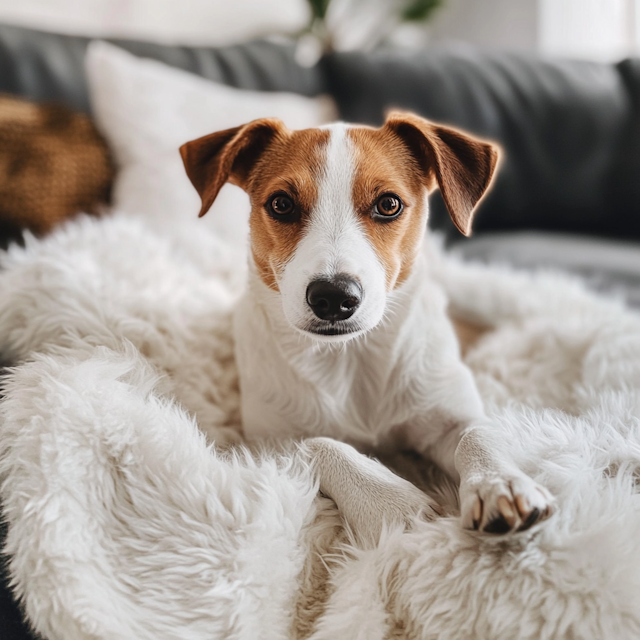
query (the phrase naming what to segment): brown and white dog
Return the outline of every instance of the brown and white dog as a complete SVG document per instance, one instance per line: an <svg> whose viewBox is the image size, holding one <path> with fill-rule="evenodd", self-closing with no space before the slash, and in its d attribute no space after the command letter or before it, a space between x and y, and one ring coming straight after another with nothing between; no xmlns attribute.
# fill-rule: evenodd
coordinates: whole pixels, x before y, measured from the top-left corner
<svg viewBox="0 0 640 640"><path fill-rule="evenodd" d="M291 131L276 119L262 119L189 142L180 149L188 176L202 198L201 216L206 213L227 180L243 188L251 196L249 285L235 313L236 352L240 375L243 426L246 437L306 438L304 449L311 454L322 492L333 499L346 522L362 540L374 544L384 524L410 521L417 514L432 518L439 508L421 491L352 447L369 450L397 441L430 458L460 484L462 526L493 534L527 529L552 514L553 499L549 492L519 470L502 450L487 418L471 372L463 363L442 290L430 279L428 260L421 249L428 215L428 191L439 188L455 225L468 236L475 207L490 185L499 154L495 146L407 113L393 113L380 129L339 123L316 129Z"/></svg>

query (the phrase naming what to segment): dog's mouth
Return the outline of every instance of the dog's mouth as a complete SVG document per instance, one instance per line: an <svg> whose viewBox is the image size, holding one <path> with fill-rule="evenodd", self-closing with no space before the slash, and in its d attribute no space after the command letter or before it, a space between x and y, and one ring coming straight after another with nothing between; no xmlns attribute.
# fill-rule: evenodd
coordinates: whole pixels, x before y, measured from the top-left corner
<svg viewBox="0 0 640 640"><path fill-rule="evenodd" d="M319 335L334 336L341 335L345 335L356 332L358 330L337 326L331 326L327 327L322 327L315 329L310 329L309 332Z"/></svg>
<svg viewBox="0 0 640 640"><path fill-rule="evenodd" d="M353 322L339 321L332 322L326 321L311 322L300 328L300 330L315 337L341 339L348 339L362 333L362 327L358 324Z"/></svg>

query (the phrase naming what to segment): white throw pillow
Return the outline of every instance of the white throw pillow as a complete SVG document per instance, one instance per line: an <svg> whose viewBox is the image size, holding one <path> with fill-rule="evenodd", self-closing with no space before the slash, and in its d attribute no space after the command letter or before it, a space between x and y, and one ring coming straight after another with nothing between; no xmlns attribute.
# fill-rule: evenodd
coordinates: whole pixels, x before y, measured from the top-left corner
<svg viewBox="0 0 640 640"><path fill-rule="evenodd" d="M199 197L186 176L178 149L185 142L212 132L236 126L261 117L279 117L291 128L314 127L334 119L337 110L329 97L307 98L295 94L246 91L224 86L152 60L138 58L119 48L97 40L89 45L86 66L93 110L97 123L111 147L118 169L113 192L114 209L143 217L156 228L171 228L196 219L200 205ZM226 184L211 210L200 222L209 228L214 227L219 237L239 248L245 248L248 229L247 221L250 208L248 196L238 187Z"/></svg>

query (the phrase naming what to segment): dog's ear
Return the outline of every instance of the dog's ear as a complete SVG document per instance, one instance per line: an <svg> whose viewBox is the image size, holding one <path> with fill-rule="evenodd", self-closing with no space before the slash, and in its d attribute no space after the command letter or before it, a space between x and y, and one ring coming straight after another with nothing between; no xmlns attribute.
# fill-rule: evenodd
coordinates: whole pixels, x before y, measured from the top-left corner
<svg viewBox="0 0 640 640"><path fill-rule="evenodd" d="M266 118L253 121L241 126L213 133L186 143L179 148L188 177L203 201L199 216L205 215L212 205L223 185L228 181L244 189L251 170L262 153L276 134L284 130L284 125L281 120L274 118Z"/></svg>
<svg viewBox="0 0 640 640"><path fill-rule="evenodd" d="M411 113L394 112L389 115L384 126L400 137L409 148L425 173L428 189L439 187L450 215L457 228L466 236L470 236L474 210L490 185L499 157L498 147L493 144L477 139L452 128L437 125Z"/></svg>

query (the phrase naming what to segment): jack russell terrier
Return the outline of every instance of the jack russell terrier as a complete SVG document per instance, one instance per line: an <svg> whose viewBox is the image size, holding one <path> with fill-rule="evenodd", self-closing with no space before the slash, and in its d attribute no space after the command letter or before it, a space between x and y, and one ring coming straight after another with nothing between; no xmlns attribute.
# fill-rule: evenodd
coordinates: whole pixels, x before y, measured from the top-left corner
<svg viewBox="0 0 640 640"><path fill-rule="evenodd" d="M201 217L208 211L222 186L228 181L244 189L251 199L249 284L235 314L234 327L240 380L243 429L246 437L308 438L302 447L310 456L323 493L334 500L345 522L360 539L374 545L385 524L410 523L417 514L430 519L440 511L433 499L356 449L371 450L397 442L433 460L458 483L463 528L498 534L526 530L551 515L554 501L550 493L517 468L501 448L500 439L493 432L470 370L464 365L442 290L430 279L428 260L421 249L428 215L427 193L438 187L453 221L462 233L469 236L474 209L490 185L499 154L495 146L411 114L394 112L380 129L339 123L315 129L291 131L279 119L261 119L188 142L180 148L187 174L202 199Z"/></svg>

